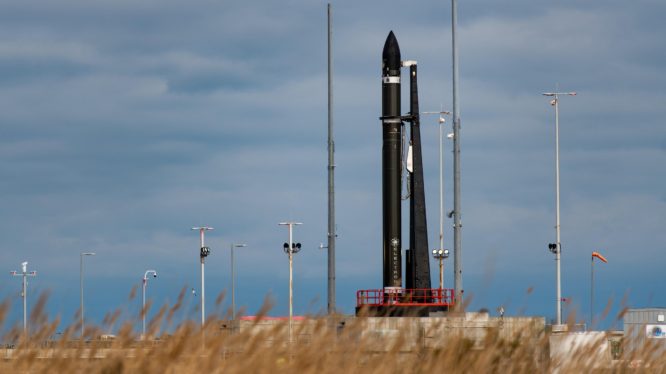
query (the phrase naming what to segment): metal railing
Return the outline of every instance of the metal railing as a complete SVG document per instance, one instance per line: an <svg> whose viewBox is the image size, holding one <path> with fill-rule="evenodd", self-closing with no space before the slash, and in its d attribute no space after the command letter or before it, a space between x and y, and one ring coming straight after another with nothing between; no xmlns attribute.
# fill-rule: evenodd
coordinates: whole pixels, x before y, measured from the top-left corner
<svg viewBox="0 0 666 374"><path fill-rule="evenodd" d="M454 289L421 289L387 288L381 289L361 290L357 291L357 307L368 306L454 306Z"/></svg>

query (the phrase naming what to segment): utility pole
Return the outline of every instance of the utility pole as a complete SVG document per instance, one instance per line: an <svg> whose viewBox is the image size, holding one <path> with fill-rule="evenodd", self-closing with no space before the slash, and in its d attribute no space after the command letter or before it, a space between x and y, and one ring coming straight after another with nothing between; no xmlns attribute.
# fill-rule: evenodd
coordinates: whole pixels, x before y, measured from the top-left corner
<svg viewBox="0 0 666 374"><path fill-rule="evenodd" d="M155 279L157 276L157 272L154 270L146 270L143 277L142 286L142 313L141 311L142 317L142 340L146 340L146 318L147 310L145 309L146 297L146 290L148 278L148 274L152 274Z"/></svg>
<svg viewBox="0 0 666 374"><path fill-rule="evenodd" d="M279 225L284 226L288 226L288 230L289 234L288 238L288 243L284 243L283 247L284 251L288 254L289 264L289 343L292 344L293 328L293 254L298 253L301 249L301 243L293 243L293 225L300 225L303 223L297 222L289 221L279 223Z"/></svg>
<svg viewBox="0 0 666 374"><path fill-rule="evenodd" d="M210 248L205 246L205 232L215 228L209 227L204 226L202 227L193 227L192 230L198 230L200 234L200 263L201 285L201 326L203 330L205 320L205 286L204 267L205 259L210 253Z"/></svg>
<svg viewBox="0 0 666 374"><path fill-rule="evenodd" d="M335 247L336 239L335 208L334 169L335 169L334 156L335 147L334 144L333 121L333 102L332 79L332 6L328 2L328 96L328 235L328 242L327 246L328 250L328 295L327 310L329 315L334 314L336 307L335 294L336 290L335 279Z"/></svg>
<svg viewBox="0 0 666 374"><path fill-rule="evenodd" d="M454 208L453 212L454 224L454 278L455 300L456 310L462 307L463 286L462 271L462 258L461 235L462 222L461 221L461 189L460 152L460 130L461 126L459 102L458 89L459 74L458 63L457 22L457 0L452 0L452 43L453 77L452 81L453 87L453 108L452 112L453 120L453 155L454 163L453 167L454 171Z"/></svg>
<svg viewBox="0 0 666 374"><path fill-rule="evenodd" d="M20 265L22 265L22 270L20 273L16 271L9 272L13 276L18 276L22 277L22 292L21 292L23 304L23 330L24 336L26 339L28 335L27 320L27 276L36 276L38 272L34 271L28 272L27 267L28 262L24 262Z"/></svg>
<svg viewBox="0 0 666 374"><path fill-rule="evenodd" d="M84 265L84 256L93 256L97 253L91 252L81 252L80 255L80 326L80 340L83 341L85 328L84 307L84 284L83 279L84 271L83 273Z"/></svg>
<svg viewBox="0 0 666 374"><path fill-rule="evenodd" d="M554 98L549 103L555 107L555 169L556 209L556 222L555 226L556 238L556 242L549 244L549 249L555 254L556 268L556 325L562 325L562 314L561 277L561 259L560 214L560 165L559 142L559 96L563 95L576 96L576 92L546 92L541 95Z"/></svg>

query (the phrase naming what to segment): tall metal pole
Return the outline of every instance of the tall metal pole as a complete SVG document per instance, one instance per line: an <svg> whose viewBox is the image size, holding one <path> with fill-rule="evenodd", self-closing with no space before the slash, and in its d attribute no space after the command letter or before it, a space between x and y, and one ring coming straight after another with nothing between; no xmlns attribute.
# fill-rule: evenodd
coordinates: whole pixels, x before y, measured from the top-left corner
<svg viewBox="0 0 666 374"><path fill-rule="evenodd" d="M329 316L335 313L335 248L336 237L335 218L335 201L334 178L334 145L333 122L332 63L332 8L330 3L328 3L328 93L328 247L328 305L327 309Z"/></svg>
<svg viewBox="0 0 666 374"><path fill-rule="evenodd" d="M146 296L145 298L146 293L147 279L145 275L144 276L142 284L142 308L141 312L142 316L142 340L145 340L146 329L145 324L146 317L145 304Z"/></svg>
<svg viewBox="0 0 666 374"><path fill-rule="evenodd" d="M549 92L547 93L543 93L544 96L553 97L551 103L555 108L555 172L556 176L555 180L556 198L556 222L555 226L556 236L555 249L554 247L556 266L556 325L562 325L562 313L561 276L561 246L560 223L560 178L559 133L559 95L564 95L575 96L577 92L569 92L565 93L557 92Z"/></svg>
<svg viewBox="0 0 666 374"><path fill-rule="evenodd" d="M438 124L439 147L439 249L444 250L444 190L443 167L444 158L443 149L443 126L445 123L444 115L450 115L451 113L447 111L440 111L438 112L421 112L424 114L439 114Z"/></svg>
<svg viewBox="0 0 666 374"><path fill-rule="evenodd" d="M459 104L458 89L459 71L458 64L457 21L457 0L452 0L452 53L453 77L452 81L453 89L453 153L454 163L453 167L454 171L454 242L454 276L455 302L456 308L462 307L462 298L463 288L462 271L461 222L461 194L460 147L460 132L461 124Z"/></svg>
<svg viewBox="0 0 666 374"><path fill-rule="evenodd" d="M204 226L202 227L193 227L192 230L198 230L200 234L200 263L201 285L201 327L203 328L205 321L205 268L204 270L205 258L209 255L210 249L205 246L205 231L212 230L215 228L209 227Z"/></svg>
<svg viewBox="0 0 666 374"><path fill-rule="evenodd" d="M22 279L22 284L23 306L23 327L24 335L27 336L27 287L26 272L24 268Z"/></svg>
<svg viewBox="0 0 666 374"><path fill-rule="evenodd" d="M440 290L443 289L443 258L440 258L439 263L439 286Z"/></svg>
<svg viewBox="0 0 666 374"><path fill-rule="evenodd" d="M289 260L289 342L292 343L293 319L293 254L292 247L293 243L292 230L292 225L289 225L289 241L288 241L290 249L288 254Z"/></svg>
<svg viewBox="0 0 666 374"><path fill-rule="evenodd" d="M145 340L146 336L146 316L147 312L145 309L146 296L147 278L148 274L153 274L154 277L157 277L157 272L154 270L147 270L144 274L142 286L142 339Z"/></svg>
<svg viewBox="0 0 666 374"><path fill-rule="evenodd" d="M292 341L293 321L293 254L298 252L300 249L300 243L296 245L293 242L293 225L300 225L303 223L290 221L288 222L282 222L278 225L284 226L288 226L289 236L288 243L286 243L285 251L288 255L289 263L289 343L293 342Z"/></svg>
<svg viewBox="0 0 666 374"><path fill-rule="evenodd" d="M556 268L557 276L556 274L557 290L557 317L556 319L559 326L562 322L561 301L561 248L560 215L560 177L559 154L559 102L557 94L555 96L555 118L556 158L556 227L555 225L556 233Z"/></svg>
<svg viewBox="0 0 666 374"><path fill-rule="evenodd" d="M81 341L84 336L84 326L85 322L84 315L83 280L83 260L84 256L92 256L96 254L92 252L81 252L80 255L80 323L81 327L80 336Z"/></svg>
<svg viewBox="0 0 666 374"><path fill-rule="evenodd" d="M234 248L235 246L232 242L231 247L231 272L232 294L232 321L235 321L235 309L236 311L235 302L235 276L234 255Z"/></svg>
<svg viewBox="0 0 666 374"><path fill-rule="evenodd" d="M81 342L83 340L84 332L84 313L83 290L83 253L81 253L80 256L80 326L80 338Z"/></svg>
<svg viewBox="0 0 666 374"><path fill-rule="evenodd" d="M444 218L444 206L443 167L443 130L444 118L440 117L438 129L439 141L439 239L440 249L444 249L444 236L443 232ZM442 287L440 281L440 289Z"/></svg>
<svg viewBox="0 0 666 374"><path fill-rule="evenodd" d="M36 271L27 272L27 266L28 262L24 262L20 265L22 265L22 269L21 273L14 271L10 272L11 275L16 276L21 276L22 278L23 317L23 332L25 339L28 335L27 316L27 276L35 276L37 275Z"/></svg>
<svg viewBox="0 0 666 374"><path fill-rule="evenodd" d="M592 256L591 259L591 285L590 306L590 328L592 328L593 320L593 315L594 295L594 256Z"/></svg>
<svg viewBox="0 0 666 374"><path fill-rule="evenodd" d="M202 255L200 258L200 263L201 285L201 325L203 329L205 321L205 268L204 264L206 259ZM204 249L204 230L200 230L200 247Z"/></svg>
<svg viewBox="0 0 666 374"><path fill-rule="evenodd" d="M235 321L235 313L236 309L235 302L235 271L234 252L234 248L246 247L248 245L244 244L238 244L232 243L231 246L231 275L232 303L232 320Z"/></svg>

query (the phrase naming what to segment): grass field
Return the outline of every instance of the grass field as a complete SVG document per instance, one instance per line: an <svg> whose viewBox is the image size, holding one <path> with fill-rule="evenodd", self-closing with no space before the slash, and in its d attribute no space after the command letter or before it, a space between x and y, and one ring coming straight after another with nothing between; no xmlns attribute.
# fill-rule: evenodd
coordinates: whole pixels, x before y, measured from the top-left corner
<svg viewBox="0 0 666 374"><path fill-rule="evenodd" d="M549 356L549 333L529 331L530 339L520 332L509 338L490 327L479 343L458 335L448 335L434 348L414 343L413 336L407 332L379 340L364 333L363 317L354 319L341 330L335 318L310 317L307 324L296 324L291 335L286 321L260 326L261 317L270 309L269 302L261 309L255 322L247 322L244 328L237 330L222 316L211 316L203 329L190 320L176 326L170 325L182 310L182 296L175 305L162 307L149 323L149 339L143 340L137 332L141 330L140 316L133 322L124 322L116 328L114 338L100 339L109 326L116 326L121 316L118 312L109 313L102 326L87 326L83 342L77 337L80 326L76 324L64 328L43 313L48 297L42 296L31 311L31 335L26 338L18 327L11 328L1 339L5 346L0 355L0 372L97 373L139 372L144 373L341 373L352 372L375 373L420 373L437 372L474 373L607 372L666 372L666 354L664 341L643 341L636 350L625 350L617 360L600 363L597 343L574 349L561 360L551 360ZM0 323L4 323L10 304L6 302L0 306ZM56 332L63 330L57 341L52 338ZM307 335L302 330L308 325Z"/></svg>

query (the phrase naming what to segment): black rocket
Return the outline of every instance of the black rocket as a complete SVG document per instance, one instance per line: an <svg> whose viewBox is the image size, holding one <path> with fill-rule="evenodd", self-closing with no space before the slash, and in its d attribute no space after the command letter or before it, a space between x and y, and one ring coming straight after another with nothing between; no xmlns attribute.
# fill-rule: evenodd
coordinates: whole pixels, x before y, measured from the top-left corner
<svg viewBox="0 0 666 374"><path fill-rule="evenodd" d="M382 117L383 137L382 160L383 243L383 287L402 287L401 246L401 158L402 154L401 139L402 134L401 105L401 57L398 43L392 30L386 40L382 55Z"/></svg>
<svg viewBox="0 0 666 374"><path fill-rule="evenodd" d="M400 49L395 34L391 30L385 42L382 55L382 117L383 137L382 160L383 246L383 288L403 288L402 275L401 205L402 159L404 151L402 147L403 121L410 122L411 168L408 179L410 194L410 238L406 256L405 289L430 289L429 251L428 247L423 170L421 148L416 61L401 61ZM401 115L401 66L410 66L410 113L406 116ZM421 303L427 303L427 292L414 292Z"/></svg>

